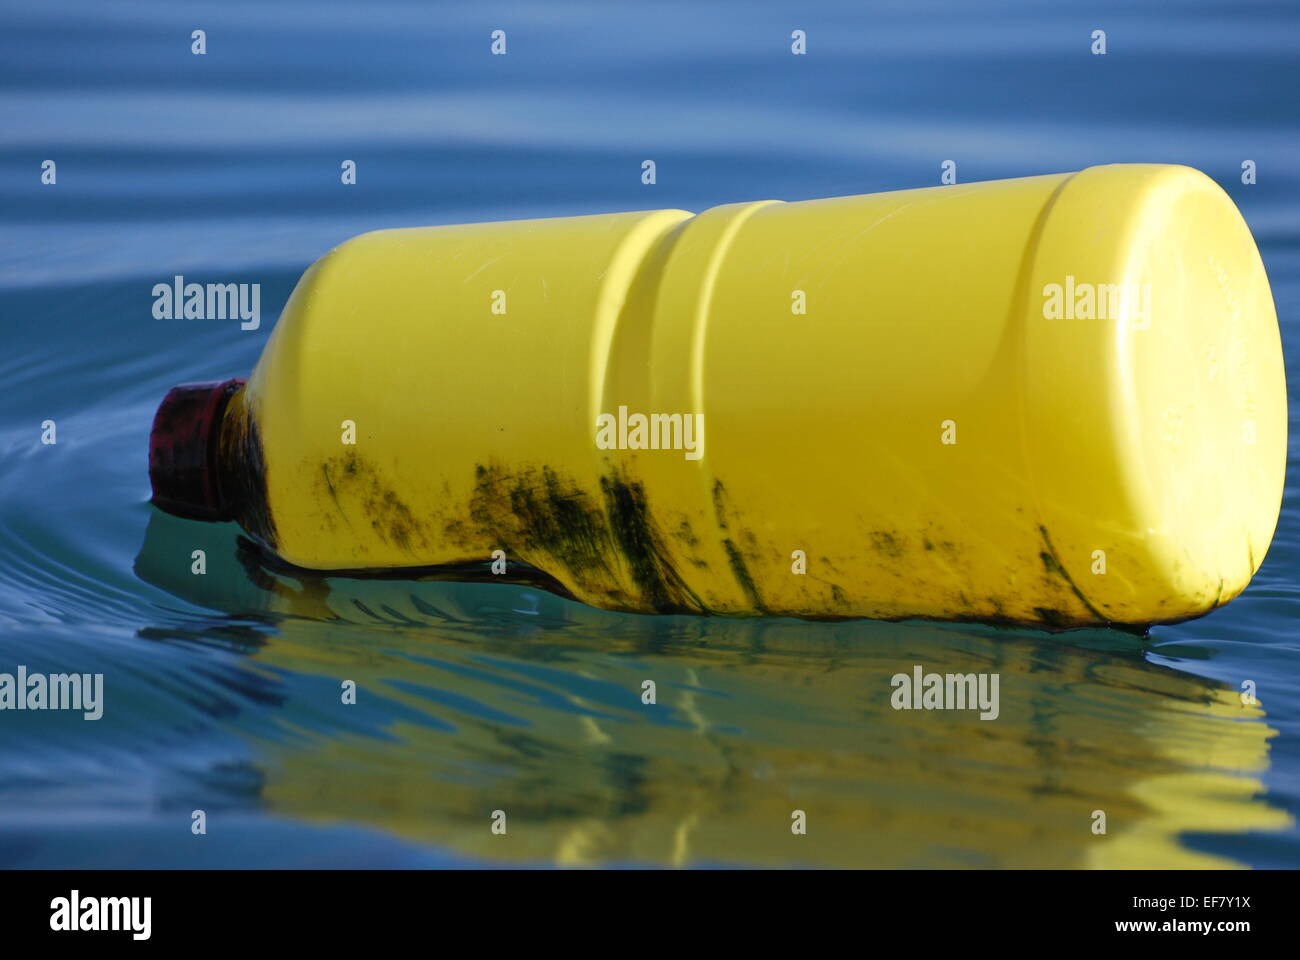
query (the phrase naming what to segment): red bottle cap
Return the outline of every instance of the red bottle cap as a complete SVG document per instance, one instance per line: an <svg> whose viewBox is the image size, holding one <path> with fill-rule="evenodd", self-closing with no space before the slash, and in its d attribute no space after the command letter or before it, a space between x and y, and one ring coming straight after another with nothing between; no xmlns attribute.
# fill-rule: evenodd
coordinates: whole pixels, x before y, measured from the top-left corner
<svg viewBox="0 0 1300 960"><path fill-rule="evenodd" d="M155 505L168 512L185 518L218 521L230 519L221 495L217 473L217 445L222 419L230 396L244 385L244 379L235 378L230 380L183 384L172 388L163 399L154 418L150 440L149 471Z"/></svg>

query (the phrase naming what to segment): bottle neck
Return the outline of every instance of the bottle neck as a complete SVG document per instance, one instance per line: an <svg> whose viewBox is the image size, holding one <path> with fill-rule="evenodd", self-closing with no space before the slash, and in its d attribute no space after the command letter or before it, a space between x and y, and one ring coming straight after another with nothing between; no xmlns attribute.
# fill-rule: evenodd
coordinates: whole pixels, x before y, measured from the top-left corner
<svg viewBox="0 0 1300 960"><path fill-rule="evenodd" d="M273 552L277 546L276 528L268 503L267 462L255 403L241 380L229 397L215 439L215 478L223 519L236 521L250 537Z"/></svg>

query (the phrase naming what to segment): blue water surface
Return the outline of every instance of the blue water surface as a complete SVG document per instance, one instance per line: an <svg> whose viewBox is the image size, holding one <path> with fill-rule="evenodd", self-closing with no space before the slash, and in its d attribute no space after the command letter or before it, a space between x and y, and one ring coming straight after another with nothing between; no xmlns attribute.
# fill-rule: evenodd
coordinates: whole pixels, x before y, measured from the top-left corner
<svg viewBox="0 0 1300 960"><path fill-rule="evenodd" d="M598 612L525 587L292 579L241 561L235 529L168 518L150 507L145 451L156 402L173 383L247 375L304 267L342 239L376 228L842 195L934 185L946 159L965 181L1062 172L1106 162L1177 162L1202 169L1229 191L1254 232L1271 280L1294 384L1300 316L1300 8L1289 2L1093 2L651 3L189 2L59 0L0 9L0 669L104 673L107 697L102 720L52 712L0 713L0 866L786 865L911 867L1300 866L1299 516L1293 451L1281 522L1266 562L1245 594L1211 616L1139 637L1104 630L1062 635L965 626L644 617ZM889 710L888 677L917 663L1002 674L999 722ZM154 319L151 288L173 278L262 284L263 325ZM658 679L659 709L640 706L644 678ZM207 550L208 574L190 575L192 549ZM808 835L791 834L791 810L809 812ZM790 54L792 30L807 32L807 56ZM508 55L490 55L494 29L506 30ZM342 161L357 161L356 186L340 185ZM1090 54L1093 30L1106 30L1107 55ZM339 702L345 679L359 684L357 705ZM207 54L191 54L193 30L206 30ZM656 185L640 182L645 158L657 162ZM41 184L44 160L57 162L57 184ZM1256 162L1258 183L1241 183L1242 161ZM57 444L41 443L43 421L57 422ZM1107 811L1107 835L1092 833L1096 809ZM495 810L508 814L506 835L490 830ZM191 831L194 810L206 813L206 835ZM1247 680L1261 702L1241 702Z"/></svg>

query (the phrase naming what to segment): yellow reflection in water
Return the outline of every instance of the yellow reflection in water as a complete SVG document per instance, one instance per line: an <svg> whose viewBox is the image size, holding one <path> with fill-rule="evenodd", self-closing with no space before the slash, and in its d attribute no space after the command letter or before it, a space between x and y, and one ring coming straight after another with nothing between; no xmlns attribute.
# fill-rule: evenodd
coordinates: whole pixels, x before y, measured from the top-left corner
<svg viewBox="0 0 1300 960"><path fill-rule="evenodd" d="M250 656L259 664L300 675L357 682L358 704L313 701L304 712L338 718L338 730L297 722L292 699L283 720L307 741L256 744L269 812L299 820L364 824L492 863L726 865L730 864L859 867L1220 867L1238 864L1188 847L1185 833L1230 834L1287 827L1290 817L1261 799L1271 730L1262 710L1213 682L1146 661L1138 639L1109 632L1053 636L938 625L644 617L600 612L523 587L285 577L213 561L234 554L220 529L168 520L153 524L136 568L142 577L196 603L277 617L277 635ZM926 672L999 674L1000 716L985 721L972 711L901 711L890 707L891 677L920 665ZM385 703L406 708L378 737L348 731L346 718L369 715ZM197 535L213 536L207 577L193 577L171 557L187 557ZM791 833L792 812L806 813L807 835ZM496 809L508 818L504 837L489 829ZM640 701L645 680L657 684L656 704ZM1106 835L1094 834L1094 810L1105 813Z"/></svg>

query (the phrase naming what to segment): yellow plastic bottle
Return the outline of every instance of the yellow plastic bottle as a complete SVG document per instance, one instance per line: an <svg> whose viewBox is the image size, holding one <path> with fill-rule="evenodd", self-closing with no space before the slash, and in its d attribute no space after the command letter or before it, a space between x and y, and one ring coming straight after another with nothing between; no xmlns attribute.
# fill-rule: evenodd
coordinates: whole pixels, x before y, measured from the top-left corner
<svg viewBox="0 0 1300 960"><path fill-rule="evenodd" d="M1203 614L1242 591L1265 556L1278 516L1286 463L1286 398L1278 325L1267 279L1250 232L1227 194L1199 171L1172 165L1113 165L1067 174L794 203L767 201L720 206L695 216L680 210L379 231L344 242L305 272L249 380L176 388L158 411L150 456L156 503L182 515L234 520L283 562L322 571L525 572L598 608L647 612L994 620L1056 627L1169 621Z"/></svg>

